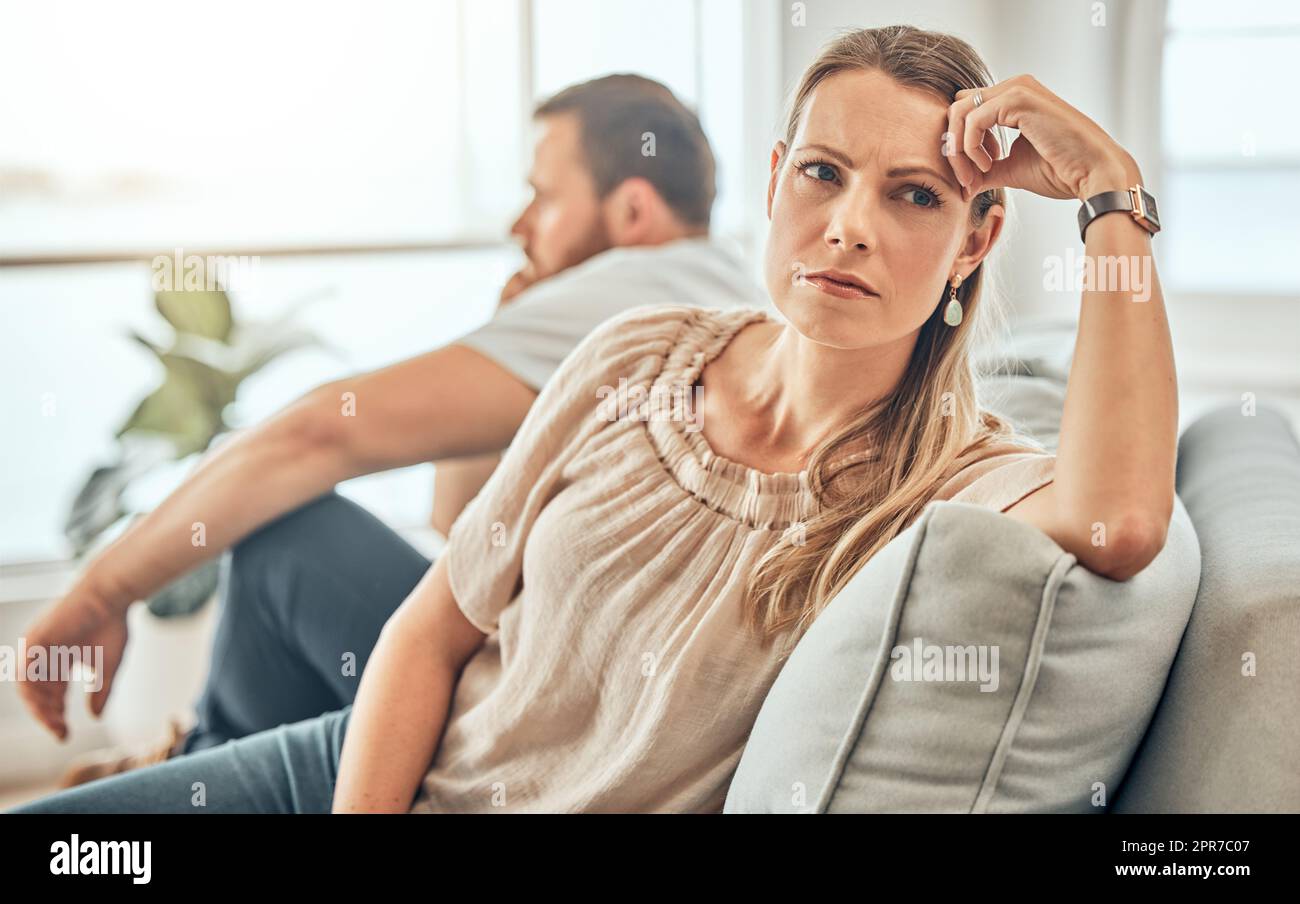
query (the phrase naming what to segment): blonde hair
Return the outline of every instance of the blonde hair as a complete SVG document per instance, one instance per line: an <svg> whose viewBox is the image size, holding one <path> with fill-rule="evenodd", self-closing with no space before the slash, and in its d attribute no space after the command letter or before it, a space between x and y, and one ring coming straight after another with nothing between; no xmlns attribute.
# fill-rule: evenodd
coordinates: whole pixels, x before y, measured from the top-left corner
<svg viewBox="0 0 1300 904"><path fill-rule="evenodd" d="M949 327L942 319L948 288L921 329L907 369L893 392L863 411L813 449L808 465L810 487L821 505L798 532L791 530L761 559L747 587L747 617L765 645L792 628L791 645L869 559L910 524L948 479L998 445L1009 442L1039 451L1042 446L1017 436L1008 422L979 408L972 357L975 323L982 322L985 336L999 319L997 310L980 313L986 282L984 260L956 290L965 315L959 327ZM784 129L787 154L814 88L833 74L847 70L880 70L902 85L929 90L949 104L958 89L990 86L993 80L984 62L968 43L950 35L900 25L852 31L832 40L804 73L794 95ZM970 201L971 225L980 226L992 205L1007 203L1003 188L984 191Z"/></svg>

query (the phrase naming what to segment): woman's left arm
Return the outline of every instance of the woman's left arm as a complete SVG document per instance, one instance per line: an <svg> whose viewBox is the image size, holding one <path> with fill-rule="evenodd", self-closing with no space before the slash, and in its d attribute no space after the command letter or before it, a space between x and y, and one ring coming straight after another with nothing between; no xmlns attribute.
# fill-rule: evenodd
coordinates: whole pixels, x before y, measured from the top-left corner
<svg viewBox="0 0 1300 904"><path fill-rule="evenodd" d="M1007 510L1007 514L1035 524L1092 571L1122 581L1142 570L1162 550L1174 505L1178 401L1173 351L1163 298L1151 250L1152 236L1126 213L1111 213L1096 217L1086 229L1085 256L1098 278L1083 291L1076 345L1067 386L1054 481ZM957 176L974 194L996 186L1019 187L1048 197L1084 200L1104 191L1121 190L1143 182L1135 160L1099 126L1028 76L1019 76L981 91L982 103L976 108L972 91L961 91L950 109L950 128L962 141L962 152L949 156ZM994 162L982 148L984 133L996 123L1021 130L1007 157Z"/></svg>

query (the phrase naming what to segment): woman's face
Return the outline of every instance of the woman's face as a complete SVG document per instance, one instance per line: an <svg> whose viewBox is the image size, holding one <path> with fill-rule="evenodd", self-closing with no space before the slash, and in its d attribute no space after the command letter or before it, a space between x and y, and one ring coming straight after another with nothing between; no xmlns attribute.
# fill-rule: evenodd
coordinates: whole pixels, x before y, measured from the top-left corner
<svg viewBox="0 0 1300 904"><path fill-rule="evenodd" d="M819 343L845 349L876 347L911 340L945 297L952 274L968 276L988 252L1001 228L1003 210L994 205L980 230L971 229L970 202L962 201L960 185L942 151L948 106L929 92L903 86L878 71L840 71L821 82L810 97L790 149L778 142L772 157L767 209L771 225L766 252L765 279L775 305L801 335ZM828 269L866 284L871 294L847 290L814 275Z"/></svg>

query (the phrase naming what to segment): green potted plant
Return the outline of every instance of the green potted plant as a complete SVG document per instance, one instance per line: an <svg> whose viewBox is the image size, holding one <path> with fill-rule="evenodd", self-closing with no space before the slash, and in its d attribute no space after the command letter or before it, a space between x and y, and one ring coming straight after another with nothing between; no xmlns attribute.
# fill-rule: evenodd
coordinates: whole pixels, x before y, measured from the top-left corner
<svg viewBox="0 0 1300 904"><path fill-rule="evenodd" d="M155 307L172 331L171 343L164 348L133 332L130 337L150 352L162 366L162 377L156 388L142 399L116 433L117 455L113 462L95 468L77 494L65 524L65 534L77 558L92 550L107 532L142 513L128 511L124 497L132 483L161 466L207 450L217 437L232 428L224 416L244 381L284 353L305 346L322 344L311 332L292 326L291 319L301 302L272 322L237 323L227 292L220 288L155 292ZM212 594L217 584L217 564L214 560L175 581L147 601L150 612L163 617L196 612Z"/></svg>

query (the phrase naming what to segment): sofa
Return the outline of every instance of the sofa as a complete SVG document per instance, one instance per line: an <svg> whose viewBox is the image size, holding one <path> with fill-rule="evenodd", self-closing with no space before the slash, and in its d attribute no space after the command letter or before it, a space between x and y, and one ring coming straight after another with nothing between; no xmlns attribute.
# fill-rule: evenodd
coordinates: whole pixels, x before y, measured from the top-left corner
<svg viewBox="0 0 1300 904"><path fill-rule="evenodd" d="M995 512L965 503L935 502L861 570L799 640L764 702L729 788L724 813L1045 812L1057 813L1300 812L1300 445L1285 416L1268 407L1230 406L1207 412L1182 432L1178 449L1176 504L1165 547L1155 561L1127 582L1094 576L1038 529ZM1063 327L1022 338L999 368L983 360L982 402L1055 450L1072 349L1070 329Z"/></svg>

